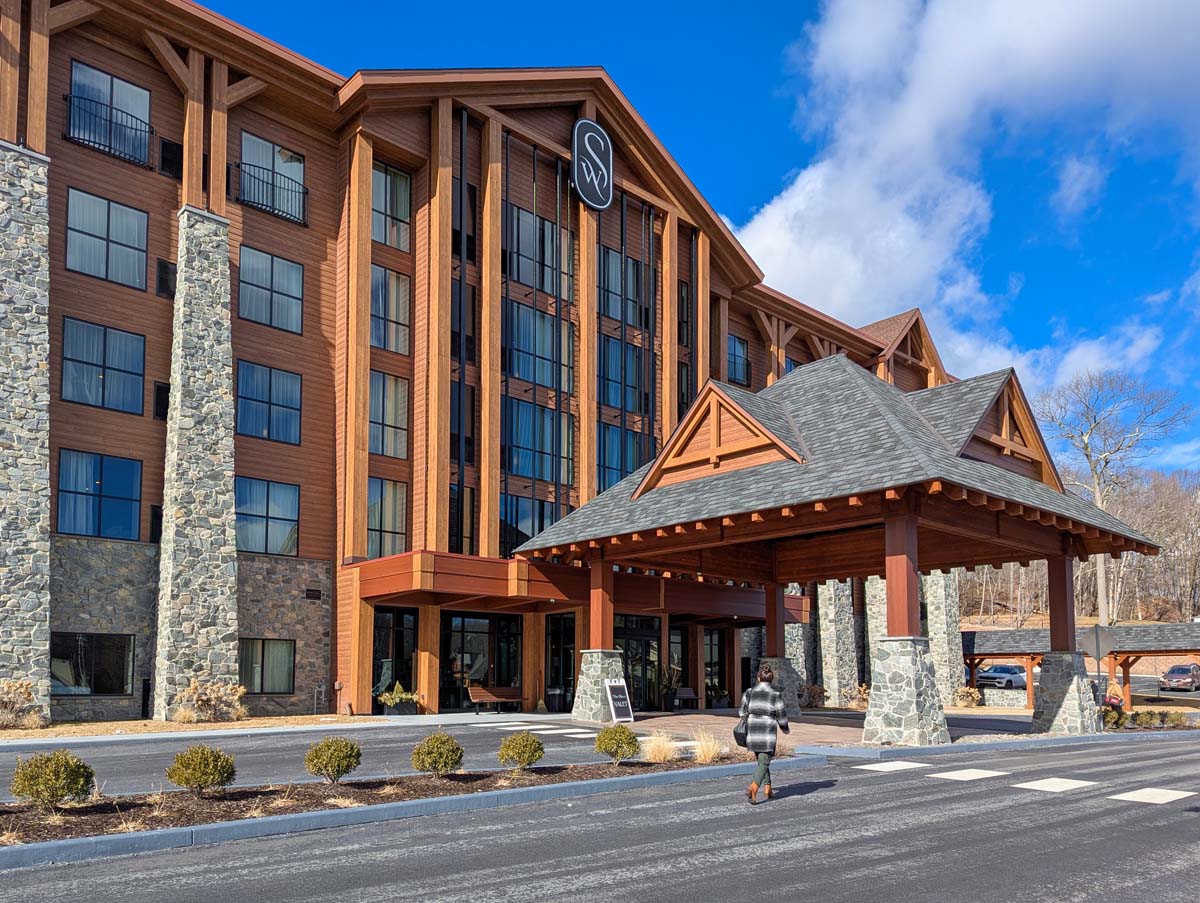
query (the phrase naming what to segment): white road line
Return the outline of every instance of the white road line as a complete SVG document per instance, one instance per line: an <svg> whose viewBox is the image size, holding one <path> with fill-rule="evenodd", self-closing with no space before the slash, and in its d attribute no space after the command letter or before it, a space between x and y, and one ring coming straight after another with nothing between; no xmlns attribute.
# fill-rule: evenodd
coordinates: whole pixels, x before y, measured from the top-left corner
<svg viewBox="0 0 1200 903"><path fill-rule="evenodd" d="M551 735L556 734L567 734L576 733L576 729L552 728L544 728L540 729L532 729L530 733Z"/></svg>
<svg viewBox="0 0 1200 903"><path fill-rule="evenodd" d="M1093 786L1098 782L1059 778L1050 778L1013 785L1016 789L1024 789L1054 793L1060 793L1089 786Z"/></svg>
<svg viewBox="0 0 1200 903"><path fill-rule="evenodd" d="M502 721L500 722L485 722L470 724L469 726L488 728L500 728L518 726L524 726L529 723L516 721Z"/></svg>
<svg viewBox="0 0 1200 903"><path fill-rule="evenodd" d="M1006 776L1009 772L987 770L981 769L969 768L958 770L931 774L929 777L948 780L963 781L973 781L993 777Z"/></svg>
<svg viewBox="0 0 1200 903"><path fill-rule="evenodd" d="M1107 799L1155 804L1163 804L1176 801L1196 795L1195 792L1153 788L1146 788L1111 796Z"/></svg>
<svg viewBox="0 0 1200 903"><path fill-rule="evenodd" d="M865 770L877 772L895 772L907 770L931 767L928 763L920 763L898 760L889 760L852 767L859 770Z"/></svg>
<svg viewBox="0 0 1200 903"><path fill-rule="evenodd" d="M598 733L588 732L575 733L565 734L562 736L573 739L593 739L597 737Z"/></svg>
<svg viewBox="0 0 1200 903"><path fill-rule="evenodd" d="M532 724L514 724L516 725L502 726L497 729L504 731L527 731L536 726Z"/></svg>

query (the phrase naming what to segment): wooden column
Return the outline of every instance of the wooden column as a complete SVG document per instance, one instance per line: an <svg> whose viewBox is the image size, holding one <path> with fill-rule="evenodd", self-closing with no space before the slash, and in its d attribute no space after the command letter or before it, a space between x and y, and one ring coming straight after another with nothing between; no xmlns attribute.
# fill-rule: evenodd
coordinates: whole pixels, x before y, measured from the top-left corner
<svg viewBox="0 0 1200 903"><path fill-rule="evenodd" d="M522 688L523 710L527 712L537 711L539 701L544 699L545 688L544 675L545 651L545 615L539 613L523 614L522 651L522 673L521 684Z"/></svg>
<svg viewBox="0 0 1200 903"><path fill-rule="evenodd" d="M1034 689L1034 656L1027 656L1024 661L1026 682L1026 708L1032 710L1035 704Z"/></svg>
<svg viewBox="0 0 1200 903"><path fill-rule="evenodd" d="M343 493L340 537L342 561L360 561L367 557L366 517L368 484L371 252L371 204L373 161L372 139L359 130L349 137L349 163L347 221L348 249L347 294L344 317L345 354L342 468Z"/></svg>
<svg viewBox="0 0 1200 903"><path fill-rule="evenodd" d="M781 317L778 322L779 337L777 343L777 352L778 356L776 364L777 372L780 377L787 374L787 350L788 346L798 331L798 327L788 325Z"/></svg>
<svg viewBox="0 0 1200 903"><path fill-rule="evenodd" d="M730 698L730 704L735 707L740 705L741 693L741 632L737 625L726 627L725 634L725 655L727 662L728 672L726 676L727 688Z"/></svg>
<svg viewBox="0 0 1200 903"><path fill-rule="evenodd" d="M589 650L610 650L614 648L614 614L613 597L614 573L610 564L600 559L590 562L589 617Z"/></svg>
<svg viewBox="0 0 1200 903"><path fill-rule="evenodd" d="M704 629L702 625L693 624L688 626L687 631L689 646L689 656L691 663L691 677L692 687L697 696L697 708L701 710L707 708L705 674L704 637Z"/></svg>
<svg viewBox="0 0 1200 903"><path fill-rule="evenodd" d="M1066 555L1058 555L1047 559L1048 581L1048 603L1050 619L1050 649L1056 652L1072 652L1076 650L1075 633L1075 620L1073 586L1073 559Z"/></svg>
<svg viewBox="0 0 1200 903"><path fill-rule="evenodd" d="M359 572L357 568L344 570L339 581L338 605L348 614L349 629L349 663L348 685L343 688L342 695L343 707L348 703L354 714L370 714L372 703L373 608L361 598L360 591Z"/></svg>
<svg viewBox="0 0 1200 903"><path fill-rule="evenodd" d="M425 548L432 551L448 551L449 529L449 463L451 290L453 157L453 106L450 98L443 97L434 102L431 119L430 187L430 254L427 359L428 363L425 474Z"/></svg>
<svg viewBox="0 0 1200 903"><path fill-rule="evenodd" d="M226 168L228 137L228 67L225 62L214 59L211 64L209 151L209 185L208 196L209 208L215 215L224 216L226 212L227 173Z"/></svg>
<svg viewBox="0 0 1200 903"><path fill-rule="evenodd" d="M660 418L664 443L678 423L679 393L678 277L678 219L675 211L667 211L664 221L662 247L662 320L661 345L662 389L660 403Z"/></svg>
<svg viewBox="0 0 1200 903"><path fill-rule="evenodd" d="M204 115L204 88L205 56L193 48L188 50L186 63L179 55L166 37L158 32L148 31L143 34L146 45L183 96L184 106L182 205L203 208L202 180L205 130Z"/></svg>
<svg viewBox="0 0 1200 903"><path fill-rule="evenodd" d="M0 0L0 139L14 145L17 141L19 95L22 0Z"/></svg>
<svg viewBox="0 0 1200 903"><path fill-rule="evenodd" d="M1127 710L1132 708L1131 667L1138 660L1127 656L1121 660L1121 670L1123 683L1122 690L1123 699Z"/></svg>
<svg viewBox="0 0 1200 903"><path fill-rule="evenodd" d="M693 366L696 376L697 391L712 375L712 351L711 347L712 327L711 301L710 258L710 244L708 236L703 232L698 232L696 244L696 284L693 289L695 316L695 340L693 354Z"/></svg>
<svg viewBox="0 0 1200 903"><path fill-rule="evenodd" d="M919 599L919 580L917 546L917 519L913 514L889 515L885 521L885 574L887 594L887 634L894 637L917 636L921 634Z"/></svg>
<svg viewBox="0 0 1200 903"><path fill-rule="evenodd" d="M433 605L418 605L417 647L414 665L414 685L419 697L420 712L430 714L437 713L439 708L441 634L441 616L440 607Z"/></svg>
<svg viewBox="0 0 1200 903"><path fill-rule="evenodd" d="M722 381L728 381L729 376L728 371L729 299L726 295L718 298L715 343L714 355L716 363L716 378Z"/></svg>
<svg viewBox="0 0 1200 903"><path fill-rule="evenodd" d="M774 583L769 583L764 587L766 614L766 645L763 653L769 657L783 657L785 653L785 606L784 602L785 588L782 584Z"/></svg>
<svg viewBox="0 0 1200 903"><path fill-rule="evenodd" d="M580 272L576 280L579 302L579 369L575 383L579 409L577 479L580 503L585 503L596 495L597 400L598 308L597 260L598 225L595 212L581 202L578 206Z"/></svg>
<svg viewBox="0 0 1200 903"><path fill-rule="evenodd" d="M479 303L481 320L479 396L481 423L479 439L480 504L479 551L482 556L498 557L500 553L500 533L501 357L502 353L501 242L502 228L501 215L503 188L502 157L503 131L498 120L488 119L484 125L482 139L482 221L480 225L481 259Z"/></svg>
<svg viewBox="0 0 1200 903"><path fill-rule="evenodd" d="M765 381L768 386L774 383L780 374L778 365L779 359L778 343L779 339L779 319L755 308L753 316L765 346L768 365Z"/></svg>
<svg viewBox="0 0 1200 903"><path fill-rule="evenodd" d="M590 612L588 607L583 607L576 610L575 615L575 672L576 686L581 668L583 651L590 648Z"/></svg>
<svg viewBox="0 0 1200 903"><path fill-rule="evenodd" d="M44 154L46 150L46 131L48 88L49 28L49 0L30 0L30 22L28 52L28 75L26 97L25 143L32 151Z"/></svg>

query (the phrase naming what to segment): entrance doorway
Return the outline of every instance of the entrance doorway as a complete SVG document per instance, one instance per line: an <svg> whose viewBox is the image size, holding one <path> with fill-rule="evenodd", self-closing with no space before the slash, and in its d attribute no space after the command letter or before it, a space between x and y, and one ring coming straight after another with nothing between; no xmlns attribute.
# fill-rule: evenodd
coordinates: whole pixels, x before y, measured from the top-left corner
<svg viewBox="0 0 1200 903"><path fill-rule="evenodd" d="M440 711L466 710L472 708L467 688L474 686L511 688L521 686L522 666L522 619L520 615L491 615L483 613L443 613L441 617L441 668L439 698Z"/></svg>
<svg viewBox="0 0 1200 903"><path fill-rule="evenodd" d="M621 651L626 681L632 707L640 711L658 711L661 706L661 661L660 657L661 635L660 618L654 617L616 615L614 619L614 642L617 649Z"/></svg>
<svg viewBox="0 0 1200 903"><path fill-rule="evenodd" d="M575 613L547 614L546 621L546 639L545 700L548 711L555 713L571 711L574 697L576 659Z"/></svg>
<svg viewBox="0 0 1200 903"><path fill-rule="evenodd" d="M372 686L372 714L381 714L384 706L376 700L379 694L392 689L398 681L406 691L413 692L413 664L416 648L417 626L417 610L411 609L380 607L375 609L374 618Z"/></svg>

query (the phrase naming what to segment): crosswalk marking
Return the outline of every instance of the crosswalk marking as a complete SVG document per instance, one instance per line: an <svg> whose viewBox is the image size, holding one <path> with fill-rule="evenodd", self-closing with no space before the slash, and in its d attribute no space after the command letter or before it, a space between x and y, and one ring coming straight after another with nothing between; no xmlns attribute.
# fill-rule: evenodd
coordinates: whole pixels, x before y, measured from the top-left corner
<svg viewBox="0 0 1200 903"><path fill-rule="evenodd" d="M598 735L598 733L582 731L573 733L565 734L563 736L573 739L595 739Z"/></svg>
<svg viewBox="0 0 1200 903"><path fill-rule="evenodd" d="M1173 790L1157 788L1145 788L1111 796L1107 799L1155 804L1164 804L1197 795L1195 792Z"/></svg>
<svg viewBox="0 0 1200 903"><path fill-rule="evenodd" d="M479 723L471 726L475 726L487 728L500 728L520 726L526 726L527 722L515 721L500 721L498 722L493 722Z"/></svg>
<svg viewBox="0 0 1200 903"><path fill-rule="evenodd" d="M1059 778L1048 778L1040 780L1013 785L1015 788L1054 793L1060 793L1089 786L1094 786L1097 782Z"/></svg>
<svg viewBox="0 0 1200 903"><path fill-rule="evenodd" d="M514 725L501 726L497 729L505 731L528 731L535 725L527 724L516 724Z"/></svg>
<svg viewBox="0 0 1200 903"><path fill-rule="evenodd" d="M568 734L575 733L577 729L571 728L535 728L530 731L530 733L551 735L556 734Z"/></svg>
<svg viewBox="0 0 1200 903"><path fill-rule="evenodd" d="M913 769L917 769L930 767L928 764L897 760L877 762L858 766L853 766L855 769L879 772L895 772Z"/></svg>
<svg viewBox="0 0 1200 903"><path fill-rule="evenodd" d="M931 774L930 777L948 780L963 781L971 781L984 779L992 777L1006 776L1009 772L988 770L973 768L969 768L958 770Z"/></svg>

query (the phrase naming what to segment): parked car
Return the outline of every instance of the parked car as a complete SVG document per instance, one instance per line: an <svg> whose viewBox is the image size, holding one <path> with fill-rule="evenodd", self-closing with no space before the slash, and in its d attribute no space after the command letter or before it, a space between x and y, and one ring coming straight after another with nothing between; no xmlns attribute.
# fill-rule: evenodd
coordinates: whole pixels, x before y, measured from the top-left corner
<svg viewBox="0 0 1200 903"><path fill-rule="evenodd" d="M1159 690L1186 690L1190 692L1200 689L1200 666L1193 664L1188 665L1177 665L1173 666L1159 678Z"/></svg>
<svg viewBox="0 0 1200 903"><path fill-rule="evenodd" d="M977 671L976 684L981 687L995 687L1009 689L1026 687L1025 669L1021 666L1015 665L994 665Z"/></svg>

